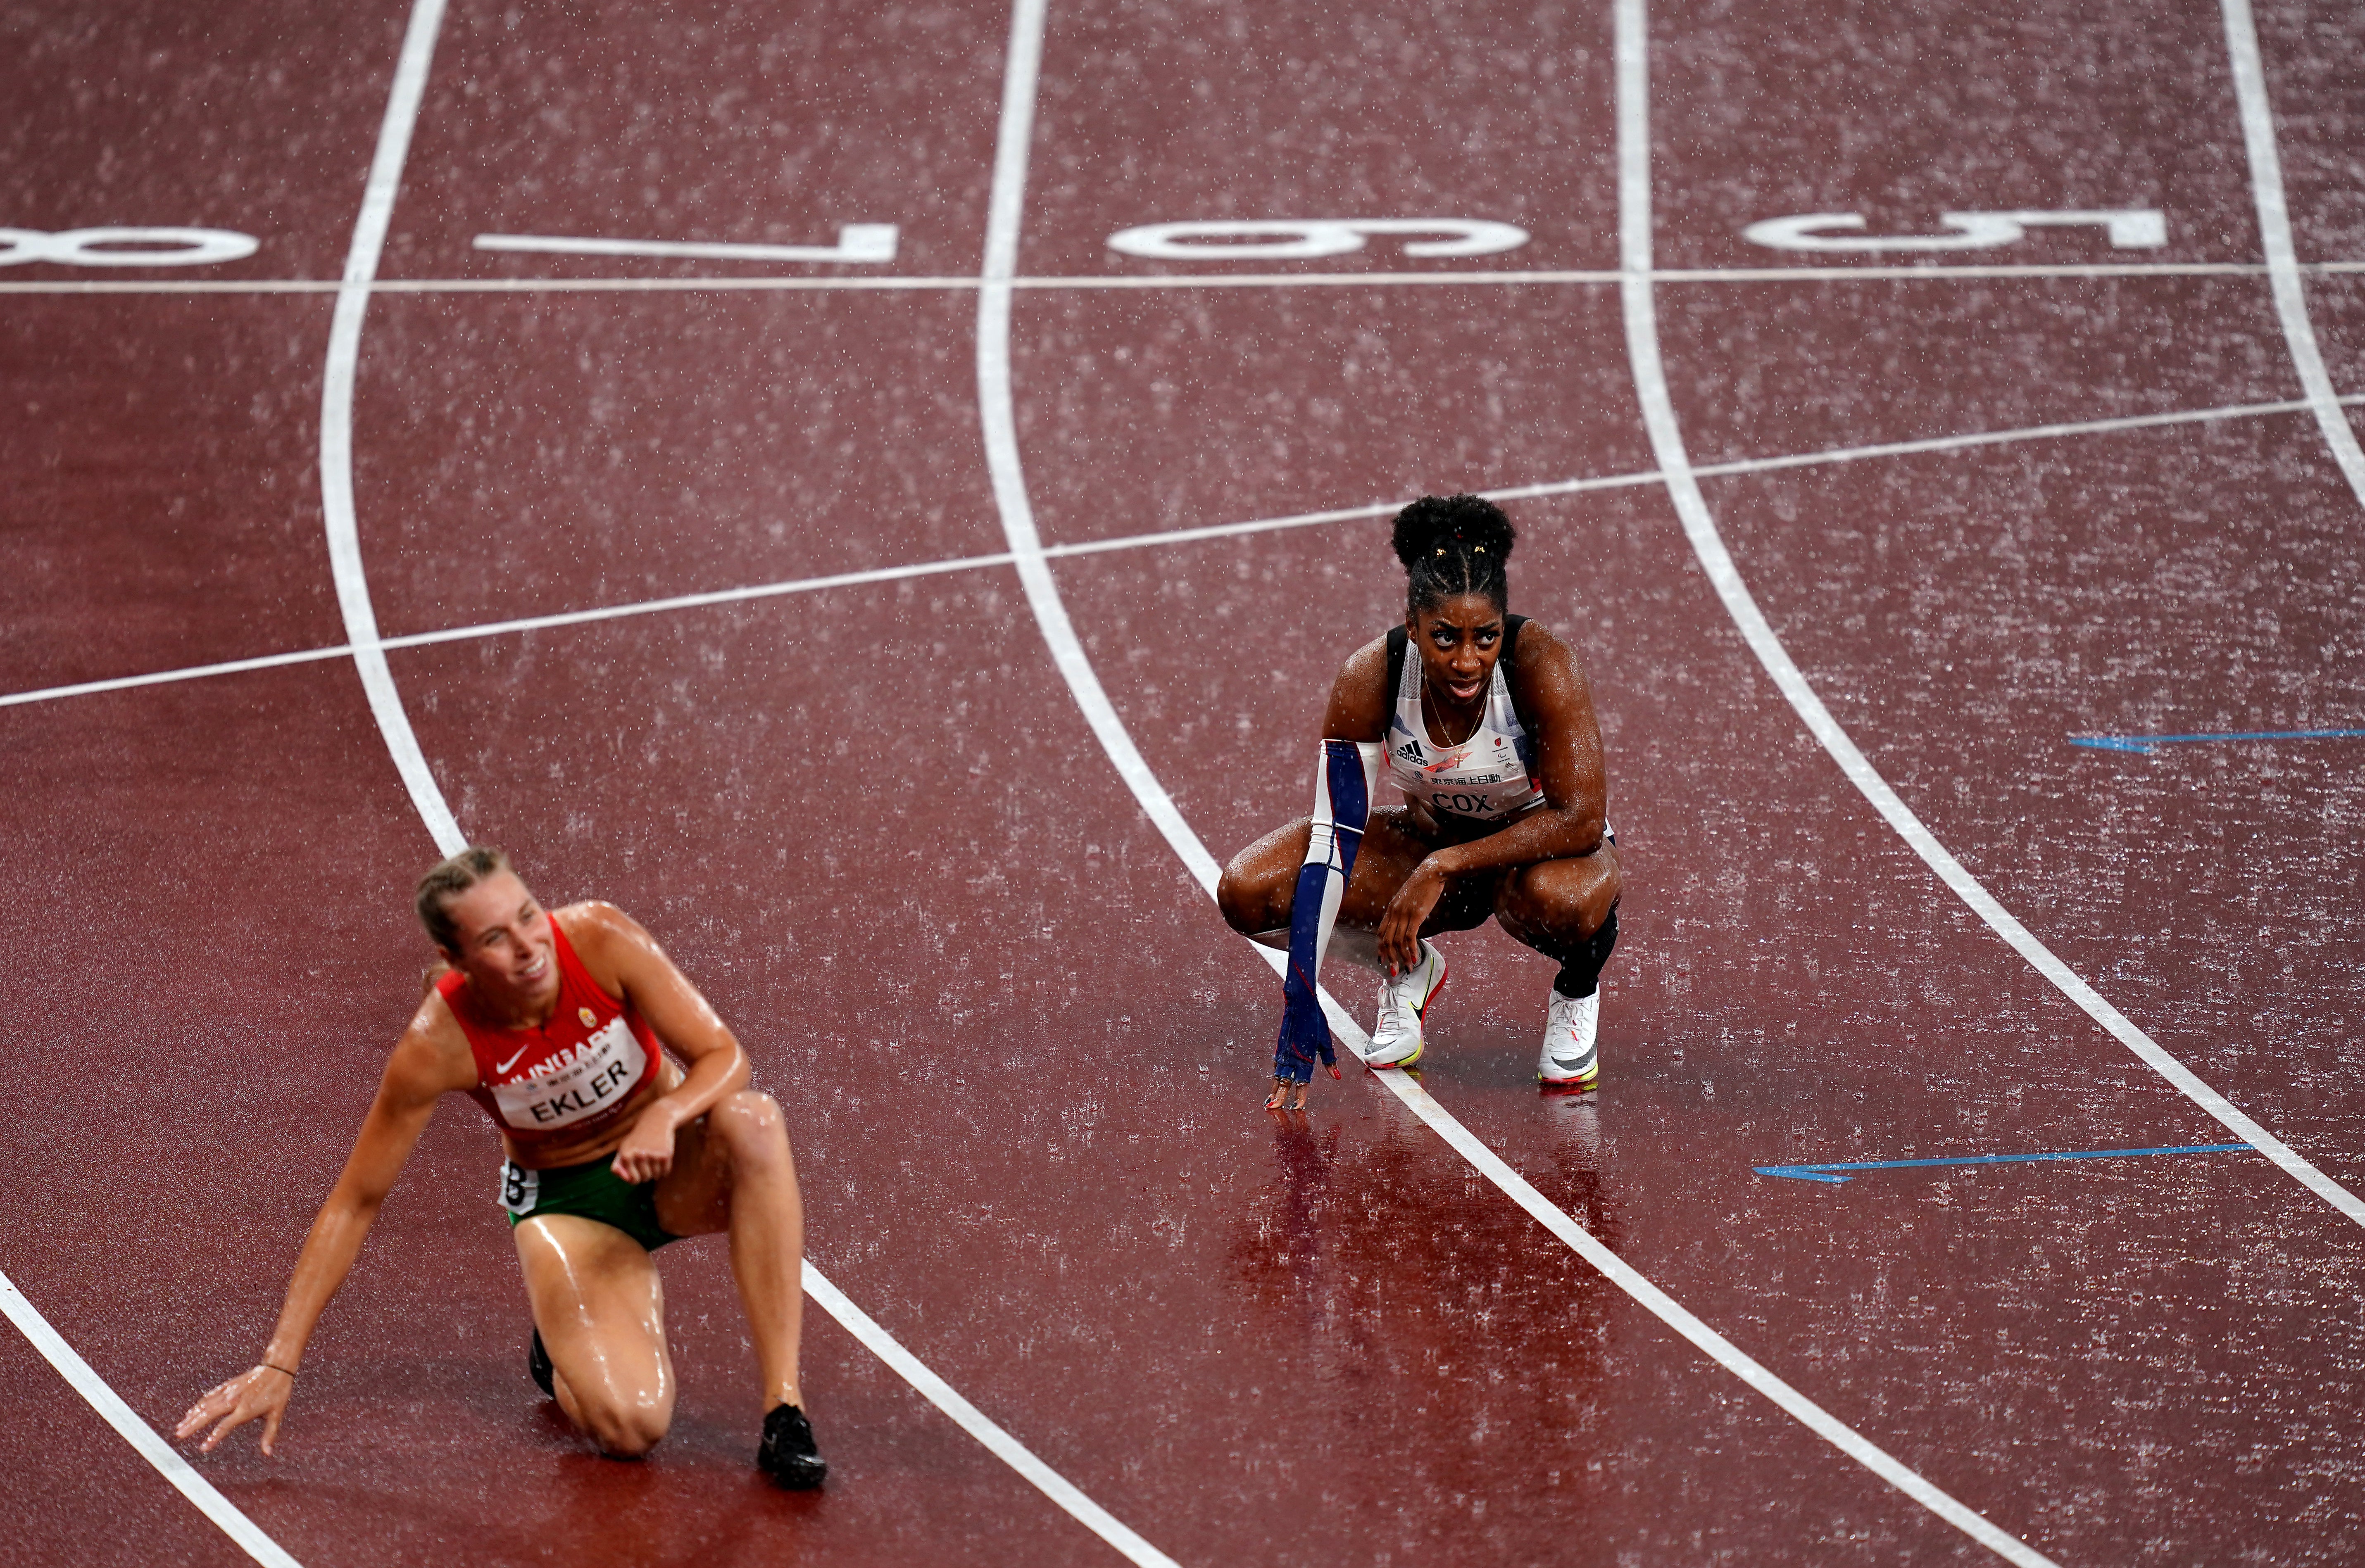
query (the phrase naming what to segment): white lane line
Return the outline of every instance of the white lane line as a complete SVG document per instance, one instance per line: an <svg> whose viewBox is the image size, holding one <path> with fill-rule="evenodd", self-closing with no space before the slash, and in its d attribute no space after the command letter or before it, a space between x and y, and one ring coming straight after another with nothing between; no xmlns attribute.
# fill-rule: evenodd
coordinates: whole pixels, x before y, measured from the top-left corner
<svg viewBox="0 0 2365 1568"><path fill-rule="evenodd" d="M1622 1290L1719 1364L1823 1439L1900 1492L1999 1556L2023 1568L2058 1568L2053 1561L1997 1527L1846 1425L1714 1330L1626 1262L1542 1195L1440 1105L1417 1081L1400 1070L1377 1074L1418 1116L1536 1220Z"/></svg>
<svg viewBox="0 0 2365 1568"><path fill-rule="evenodd" d="M0 708L120 690L342 657L353 651L345 644L330 646L46 688L0 694Z"/></svg>
<svg viewBox="0 0 2365 1568"><path fill-rule="evenodd" d="M774 597L970 570L1012 563L1006 552L768 583L380 638L373 645L379 650L398 650L694 609L749 602ZM86 695L351 655L353 644L336 645L0 695L0 707Z"/></svg>
<svg viewBox="0 0 2365 1568"><path fill-rule="evenodd" d="M2116 433L2234 419L2265 417L2310 411L2312 405L2303 398L2048 424L1833 449L1820 452L1697 465L1689 470L1695 476L1723 476L1799 468L1823 464L1945 452L2085 435ZM1664 471L1652 471L1649 481L1664 482ZM2365 405L2365 394L2346 400Z"/></svg>
<svg viewBox="0 0 2365 1568"><path fill-rule="evenodd" d="M861 1342L979 1441L1070 1514L1136 1563L1150 1568L1179 1568L1173 1561L1094 1502L1005 1430L986 1417L876 1324L807 1261L802 1269L805 1292Z"/></svg>
<svg viewBox="0 0 2365 1568"><path fill-rule="evenodd" d="M296 1561L209 1484L106 1385L11 1284L0 1292L0 1306L50 1363L154 1467L251 1556L273 1568L297 1568ZM394 87L365 188L362 220L347 262L347 282L365 282L375 266L437 28L444 0L417 0L401 48ZM330 386L324 396L322 457L324 489L335 490L342 473L347 528L351 522L349 446L331 464L329 417L340 409L350 429L352 346L357 340L367 291L341 291L331 330ZM353 610L346 591L344 561L336 558L339 588L350 634L355 631ZM380 680L384 680L384 655L357 646L352 651L369 687L368 657L375 654ZM336 370L340 341L344 342L345 371L341 406ZM374 640L364 585L360 601L365 636ZM332 505L330 531L332 559L340 555ZM378 691L370 690L373 710L380 709ZM238 662L260 668L271 660ZM390 160L387 142L398 141ZM358 571L357 547L351 565Z"/></svg>
<svg viewBox="0 0 2365 1568"><path fill-rule="evenodd" d="M2058 1568L2051 1560L2003 1531L1847 1426L1705 1323L1606 1246L1530 1183L1430 1095L1419 1080L1405 1071L1382 1070L1372 1074L1429 1128L1535 1220L1611 1282L1713 1361L1815 1433L1895 1488L1999 1555L2024 1568ZM1326 989L1319 994L1333 1031L1359 1055L1369 1048L1369 1036ZM1258 946L1255 950L1279 976L1285 965L1285 956Z"/></svg>
<svg viewBox="0 0 2365 1568"><path fill-rule="evenodd" d="M392 678L378 632L361 553L352 480L353 404L360 343L370 297L428 76L445 0L415 0L376 144L332 318L322 398L319 462L329 555L347 641L373 714L415 807L445 855L455 853L466 844L425 761Z"/></svg>
<svg viewBox="0 0 2365 1568"><path fill-rule="evenodd" d="M387 648L418 647L490 635L511 634L658 613L747 602L769 598L957 572L1005 564L1014 560L1006 552L969 557L952 558L683 595L402 635L383 641Z"/></svg>
<svg viewBox="0 0 2365 1568"><path fill-rule="evenodd" d="M2294 367L2331 451L2356 498L2365 503L2365 454L2337 398L2309 316L2291 227L2272 113L2249 0L2220 0L2268 273L2274 302Z"/></svg>
<svg viewBox="0 0 2365 1568"><path fill-rule="evenodd" d="M1695 476L1723 477L1896 457L1945 453L2089 435L2121 433L2231 420L2310 412L2312 405L2303 398L2046 424L1725 461L1694 466ZM1045 546L1040 554L1054 559L1246 535L1393 515L1416 498L1403 497L1384 502L1250 521ZM1558 497L1664 484L1665 475L1656 469L1487 488L1477 493L1498 502ZM977 559L997 565L1014 558L1006 553ZM2348 406L2365 405L2365 393L2339 399Z"/></svg>
<svg viewBox="0 0 2365 1568"><path fill-rule="evenodd" d="M1028 498L1016 435L1008 348L1013 299L1008 280L1015 272L1047 0L1016 0L997 140L979 307L977 364L983 439L993 492L1026 599L1056 661L1096 736L1129 788L1198 880L1211 888L1218 870L1139 754L1104 693L1069 620L1047 562Z"/></svg>
<svg viewBox="0 0 2365 1568"><path fill-rule="evenodd" d="M1098 1504L998 1424L992 1421L848 1298L807 1257L801 1266L803 1286L809 1297L911 1386L1048 1499L1140 1568L1180 1568L1176 1562Z"/></svg>
<svg viewBox="0 0 2365 1568"><path fill-rule="evenodd" d="M401 649L750 601L788 595L1014 565L1018 558L1006 551L727 588L380 638L380 649ZM1695 465L1698 476L1727 476L1890 457L2311 411L2311 402L2296 399L2025 427ZM1042 546L1045 558L1059 559L1264 533L1392 515L1415 498L1404 497L1383 502L1269 518ZM0 694L0 708L347 656L352 645L342 644ZM1665 476L1656 470L1542 482L1480 491L1498 502L1661 485ZM2365 406L2365 394L2341 398L2343 406Z"/></svg>
<svg viewBox="0 0 2365 1568"><path fill-rule="evenodd" d="M1382 1070L1372 1074L1430 1129L1540 1224L1620 1289L1721 1366L1893 1487L2019 1568L2059 1568L2057 1563L1995 1526L1847 1426L1711 1327L1607 1247L1530 1183L1430 1095L1416 1076L1401 1071ZM1325 988L1318 995L1333 1031L1359 1055L1370 1048L1369 1036ZM1286 957L1260 946L1253 950L1280 976Z"/></svg>
<svg viewBox="0 0 2365 1568"><path fill-rule="evenodd" d="M1726 547L1689 462L1661 359L1650 268L1653 242L1645 0L1615 0L1617 24L1620 225L1622 256L1631 275L1622 286L1627 341L1636 387L1653 449L1683 528L1705 572L1754 655L1811 733L1858 790L1951 890L2044 977L2179 1092L2352 1220L2365 1225L2365 1204L2244 1114L2154 1042L2015 919L1933 834L1866 758L1812 689L1765 618Z"/></svg>
<svg viewBox="0 0 2365 1568"><path fill-rule="evenodd" d="M0 1274L0 1310L76 1392L140 1455L252 1558L268 1568L301 1568L297 1562L214 1487L139 1416L87 1364L5 1274Z"/></svg>
<svg viewBox="0 0 2365 1568"><path fill-rule="evenodd" d="M1011 300L1009 291L990 286L981 293L979 382L987 456L1005 531L1039 629L1079 708L1140 806L1203 890L1213 895L1220 868L1146 764L1108 698L1068 618L1032 519L1016 435L1007 347ZM1919 1476L1734 1347L1591 1237L1575 1219L1552 1204L1402 1072L1377 1075L1456 1151L1631 1298L1784 1410L1896 1488L2022 1568L2057 1566ZM1045 0L1020 0L999 135L986 250L988 280L1014 265L1032 130L1037 60L1021 56L1039 51ZM1327 991L1322 1002L1334 1029L1351 1045L1369 1039ZM1281 954L1251 946L1276 972L1284 960Z"/></svg>
<svg viewBox="0 0 2365 1568"><path fill-rule="evenodd" d="M1460 271L1252 274L1093 274L1016 276L1000 281L1013 290L1058 291L1452 286L1608 286L1621 283L1628 274L1613 269L1539 269L1528 271ZM874 277L738 276L643 277L529 277L379 279L368 285L377 294L503 294L591 292L898 292L965 291L986 287L987 279L959 274ZM1869 281L2059 279L2264 275L2270 269L2259 263L1987 263L1658 269L1648 275L1659 283L1693 284ZM58 279L0 282L0 295L212 294L292 295L338 293L348 286L331 280ZM2365 262L2296 263L2298 273L2334 275L2365 273Z"/></svg>
<svg viewBox="0 0 2365 1568"><path fill-rule="evenodd" d="M2254 263L1954 263L1654 269L1649 275L1658 283L1818 282L1858 278L1885 281L1933 279L1959 281L2061 278L2065 279L2250 275L2263 269ZM1621 269L1617 275L1621 281L1630 274Z"/></svg>
<svg viewBox="0 0 2365 1568"><path fill-rule="evenodd" d="M351 392L367 293L353 296L341 293L331 348L331 387L342 378L343 401L324 400L323 491L334 492L342 482L342 537L331 497L330 535L353 655L368 684L374 659L377 683L370 687L372 711L420 815L443 854L453 855L468 845L420 749L384 659L386 648L452 640L457 633L379 640L359 551L350 487ZM1142 1568L1178 1568L988 1418L846 1298L808 1258L802 1264L802 1281L812 1298L921 1394L1053 1502ZM375 270L423 87L443 0L418 0L348 267L349 280ZM628 606L617 611L533 618L501 624L513 631L633 612ZM825 581L875 581L893 573L864 572L777 588L783 593ZM716 595L694 595L666 602L667 608L722 601ZM332 431L341 450L334 465L328 454ZM359 299L346 328L348 297Z"/></svg>
<svg viewBox="0 0 2365 1568"><path fill-rule="evenodd" d="M651 241L611 238L481 233L475 237L474 249L488 252L813 263L891 263L896 252L897 226L880 224L841 225L839 241L830 246L709 241Z"/></svg>

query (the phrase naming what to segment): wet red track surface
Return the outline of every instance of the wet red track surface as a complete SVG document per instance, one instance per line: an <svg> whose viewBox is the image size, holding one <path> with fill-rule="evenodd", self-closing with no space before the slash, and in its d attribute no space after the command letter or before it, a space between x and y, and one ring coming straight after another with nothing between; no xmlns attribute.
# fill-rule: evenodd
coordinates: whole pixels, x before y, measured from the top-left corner
<svg viewBox="0 0 2365 1568"><path fill-rule="evenodd" d="M1888 1563L1988 1554L1709 1361L1525 1215L1365 1073L1321 1085L1302 1126L1258 1112L1277 1000L1086 727L1007 563L394 650L390 666L435 778L466 834L515 851L547 898L610 897L653 927L745 1038L798 1142L814 1262L890 1334L1101 1506L1179 1562ZM1514 597L1589 661L1629 879L1595 1097L1538 1099L1531 1054L1550 968L1492 930L1454 939L1425 1085L1539 1191L1748 1354L1961 1502L2060 1563L2353 1562L2365 1550L2365 1232L2256 1155L1889 1172L1834 1188L1755 1175L1755 1165L2232 1142L1948 895L1799 724L1700 571L1664 487L1645 482L1519 501ZM1009 15L997 6L503 10L463 0L444 22L381 274L359 359L353 442L362 554L387 636L1005 551L980 428L975 290L456 292L435 280L761 278L779 265L477 252L478 232L823 244L844 221L902 226L891 268L790 267L799 276L973 276L984 240ZM2365 1182L2365 1113L2356 1093L2361 740L2094 751L2069 736L2359 727L2359 504L2304 409L1705 477L1706 498L1761 607L1819 694L1935 835L2046 944L2172 1054L2344 1185ZM0 1270L157 1428L254 1353L425 960L406 890L435 855L345 657L0 707L17 1025ZM719 1242L665 1254L682 1411L650 1462L595 1459L524 1381L525 1309L475 1113L441 1114L315 1340L277 1461L238 1437L197 1469L307 1568L438 1562L1102 1562L1116 1555L816 1311L805 1375L833 1481L790 1498L754 1477L754 1372ZM1614 268L1620 252L1611 11L1463 4L1358 14L1296 6L1050 9L1020 257L1022 277ZM1019 289L1011 380L1033 511L1053 547L1476 488L1647 474L1653 468L1614 283ZM2170 243L2120 252L2086 227L1941 262L2248 263L2260 241L2217 7L1660 5L1650 23L1661 267L1865 266L1745 243L1758 218L1855 209L1882 233L1929 230L1940 210L2158 207ZM14 693L342 644L318 478L326 294L0 296L0 455L6 460L0 688ZM2302 398L2264 275L1669 281L1656 294L1675 411L1700 465ZM24 6L0 25L10 70L70 99L0 108L0 227L200 223L263 236L258 255L213 268L7 266L0 285L336 278L407 14L248 6L206 28L165 8ZM1302 805L1306 744L1338 659L1396 614L1402 589L1377 517L1062 557L1053 571L1080 639L1145 760L1219 858ZM0 1338L2 1555L45 1563L248 1561L17 1337ZM2303 262L2365 260L2352 16L2274 4L2258 18ZM1531 243L1482 262L1407 261L1390 240L1320 262L1143 263L1104 248L1115 229L1192 218L1406 216L1518 221ZM2365 282L2319 274L2306 293L2337 389L2364 392Z"/></svg>

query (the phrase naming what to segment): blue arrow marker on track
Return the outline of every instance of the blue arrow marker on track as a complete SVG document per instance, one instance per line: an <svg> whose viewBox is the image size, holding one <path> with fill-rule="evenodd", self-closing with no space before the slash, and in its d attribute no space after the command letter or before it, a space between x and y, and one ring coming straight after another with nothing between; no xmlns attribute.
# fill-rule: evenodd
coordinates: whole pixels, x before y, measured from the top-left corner
<svg viewBox="0 0 2365 1568"><path fill-rule="evenodd" d="M2259 742L2365 737L2365 729L2328 729L2282 732L2260 732L2114 736L2085 735L2068 737L2071 745L2084 747L2148 754L2157 746L2174 744Z"/></svg>
<svg viewBox="0 0 2365 1568"><path fill-rule="evenodd" d="M1851 1162L1807 1165L1783 1165L1754 1168L1757 1174L1833 1184L1845 1183L1853 1177L1835 1172L1946 1166L1973 1166L2009 1163L2232 1152L2250 1149L2252 1146L2240 1143L2211 1146L2189 1146Z"/></svg>

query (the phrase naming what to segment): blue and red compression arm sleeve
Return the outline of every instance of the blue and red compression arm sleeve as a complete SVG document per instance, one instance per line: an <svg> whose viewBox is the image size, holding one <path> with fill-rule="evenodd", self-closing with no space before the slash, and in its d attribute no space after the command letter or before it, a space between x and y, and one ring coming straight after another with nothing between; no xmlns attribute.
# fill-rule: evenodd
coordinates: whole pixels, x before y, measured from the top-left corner
<svg viewBox="0 0 2365 1568"><path fill-rule="evenodd" d="M1317 1057L1338 1076L1328 1025L1322 1014L1317 991L1320 965L1367 822L1382 754L1379 744L1325 739L1317 780L1308 849L1296 883L1291 914L1288 961L1283 977L1284 1014L1275 1048L1274 1078L1300 1083L1309 1082Z"/></svg>

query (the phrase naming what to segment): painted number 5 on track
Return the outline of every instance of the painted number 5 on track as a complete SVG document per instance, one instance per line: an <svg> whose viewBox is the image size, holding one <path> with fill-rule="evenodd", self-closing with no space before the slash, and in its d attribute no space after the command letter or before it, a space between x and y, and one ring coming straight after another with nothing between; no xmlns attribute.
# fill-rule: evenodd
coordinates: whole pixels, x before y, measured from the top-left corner
<svg viewBox="0 0 2365 1568"><path fill-rule="evenodd" d="M1743 239L1771 248L1800 252L1920 252L1990 248L2018 242L2035 227L2098 227L2104 230L2113 248L2158 248L2167 244L2165 218L2158 209L2021 210L2004 211L1949 211L1940 215L1947 233L1885 236L1865 234L1866 220L1859 213L1815 213L1765 219L1747 226Z"/></svg>

